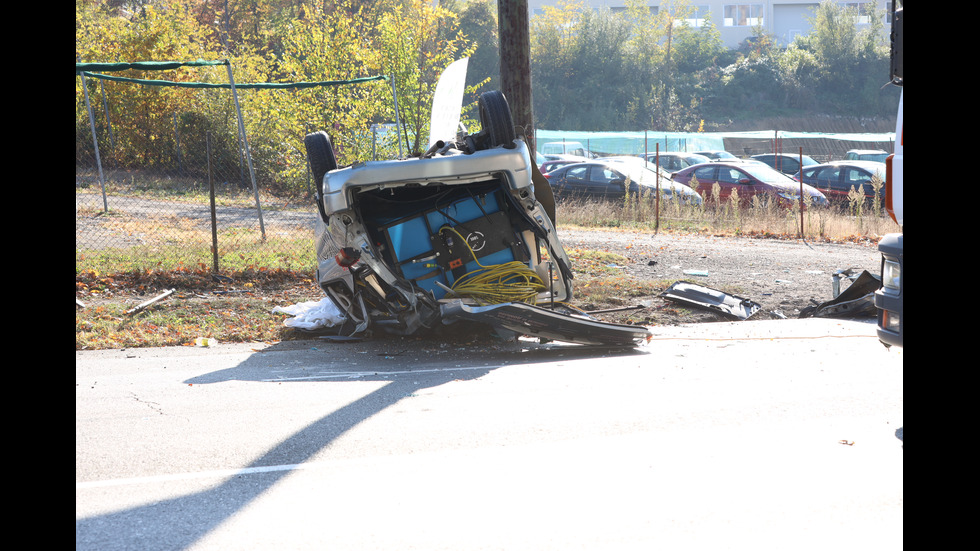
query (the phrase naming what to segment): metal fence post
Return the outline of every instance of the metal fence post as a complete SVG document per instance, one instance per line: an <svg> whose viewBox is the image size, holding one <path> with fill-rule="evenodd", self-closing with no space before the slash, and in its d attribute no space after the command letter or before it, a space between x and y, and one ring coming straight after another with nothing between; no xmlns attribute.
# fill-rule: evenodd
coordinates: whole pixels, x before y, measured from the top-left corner
<svg viewBox="0 0 980 551"><path fill-rule="evenodd" d="M804 200L804 187L802 170L803 166L802 162L803 150L802 145L799 149L800 180L800 218L801 222L800 231L801 239L805 240L804 209L805 205Z"/></svg>
<svg viewBox="0 0 980 551"><path fill-rule="evenodd" d="M213 272L218 274L219 268L219 259L217 237L217 226L215 202L215 189L212 175L211 156L211 131L206 132L206 150L208 178L210 201L210 209L212 237Z"/></svg>
<svg viewBox="0 0 980 551"><path fill-rule="evenodd" d="M403 158L401 138L401 127L396 88L395 81L395 75L393 70L391 78L391 85L395 112L396 126L396 135L398 140L399 158Z"/></svg>
<svg viewBox="0 0 980 551"><path fill-rule="evenodd" d="M174 132L176 148L176 153L178 169L178 174L183 176L184 172L183 161L181 153L181 144L179 127L178 122L178 116L176 111L174 111L173 116Z"/></svg>
<svg viewBox="0 0 980 551"><path fill-rule="evenodd" d="M229 81L235 104L240 135L243 143L248 166L258 215L262 240L265 241L266 237L264 222L257 186L255 174L249 148L239 101L232 73L231 62L225 59Z"/></svg>
<svg viewBox="0 0 980 551"><path fill-rule="evenodd" d="M114 134L111 120L107 103L107 97L106 95L103 81L99 79L100 91L102 98L103 109L105 114L106 126L109 134L110 146L111 149L115 149L115 145Z"/></svg>
<svg viewBox="0 0 980 551"><path fill-rule="evenodd" d="M95 154L104 207L104 212L108 213L107 199L103 172L95 125L94 120L94 116L90 104L89 97L87 91L87 84L84 72L80 72L82 83L84 98L89 117L93 140Z"/></svg>
<svg viewBox="0 0 980 551"><path fill-rule="evenodd" d="M659 233L660 219L660 190L661 192L660 182L659 147L659 141L656 144L656 160L655 164L656 176L656 185L655 208L655 231Z"/></svg>

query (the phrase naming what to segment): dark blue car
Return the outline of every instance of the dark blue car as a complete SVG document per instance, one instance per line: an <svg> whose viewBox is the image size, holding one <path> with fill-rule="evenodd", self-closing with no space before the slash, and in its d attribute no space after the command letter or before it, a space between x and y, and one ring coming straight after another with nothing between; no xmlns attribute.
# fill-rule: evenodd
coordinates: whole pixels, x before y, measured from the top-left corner
<svg viewBox="0 0 980 551"><path fill-rule="evenodd" d="M798 180L802 177L803 183L821 190L830 201L840 203L848 201L851 189L863 191L866 198L875 198L874 180L881 186L878 192L879 199L883 202L885 193L884 185L885 173L885 163L870 161L835 161L827 163L803 167L802 174L798 173L793 177Z"/></svg>

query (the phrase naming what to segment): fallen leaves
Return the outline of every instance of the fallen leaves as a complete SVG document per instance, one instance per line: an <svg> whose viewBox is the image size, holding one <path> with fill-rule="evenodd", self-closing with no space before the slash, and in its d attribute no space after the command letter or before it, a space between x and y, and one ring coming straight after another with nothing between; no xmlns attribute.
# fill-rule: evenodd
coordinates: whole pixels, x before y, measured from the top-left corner
<svg viewBox="0 0 980 551"><path fill-rule="evenodd" d="M86 299L86 308L76 309L76 350L95 349L193 345L197 338L215 339L220 342L263 342L283 340L282 316L273 314L271 303L290 304L319 296L320 291L307 273L289 273L273 270L255 270L215 278L205 270L178 270L166 273L146 271L117 274L100 274L92 269L76 273L76 298ZM131 314L125 313L133 306L157 295L166 287L180 290L168 298Z"/></svg>

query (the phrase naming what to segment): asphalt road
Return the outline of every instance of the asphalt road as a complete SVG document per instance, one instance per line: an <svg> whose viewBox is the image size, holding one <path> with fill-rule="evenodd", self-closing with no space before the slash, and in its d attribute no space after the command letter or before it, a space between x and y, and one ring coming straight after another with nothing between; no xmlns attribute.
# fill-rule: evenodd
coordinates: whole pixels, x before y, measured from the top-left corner
<svg viewBox="0 0 980 551"><path fill-rule="evenodd" d="M216 347L76 352L76 550L461 549L752 549L900 549L903 545L903 350L884 348L874 336L874 324L821 318L654 327L652 341L634 350L616 351L520 341L477 347L376 339L358 342L301 341L271 345L220 345Z"/></svg>

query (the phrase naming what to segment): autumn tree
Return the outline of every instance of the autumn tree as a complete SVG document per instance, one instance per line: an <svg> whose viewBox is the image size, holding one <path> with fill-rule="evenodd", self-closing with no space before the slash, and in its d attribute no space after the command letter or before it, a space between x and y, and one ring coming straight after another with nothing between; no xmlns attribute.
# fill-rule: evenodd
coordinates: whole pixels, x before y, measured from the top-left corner
<svg viewBox="0 0 980 551"><path fill-rule="evenodd" d="M210 57L204 31L184 4L173 2L142 3L131 10L104 1L80 0L76 3L76 60L83 62L155 61L194 60ZM193 92L183 88L147 86L126 83L106 82L101 87L96 79L88 79L90 97L100 98L103 91L112 100L105 103L109 108L98 121L103 132L112 124L117 138L113 147L106 147L103 154L121 166L140 165L172 165L177 154L173 141L174 118L194 110L192 103ZM179 81L200 80L202 75L198 69L180 69L150 73L133 69L113 75L141 79ZM76 93L76 119L87 122L81 93ZM81 78L76 78L76 87L80 92Z"/></svg>
<svg viewBox="0 0 980 551"><path fill-rule="evenodd" d="M382 70L393 78L397 95L402 137L410 154L420 154L427 143L433 96L438 79L444 69L455 60L472 55L474 48L459 30L457 16L451 12L424 0L405 0L400 9L393 9L385 13L380 20L376 45Z"/></svg>

